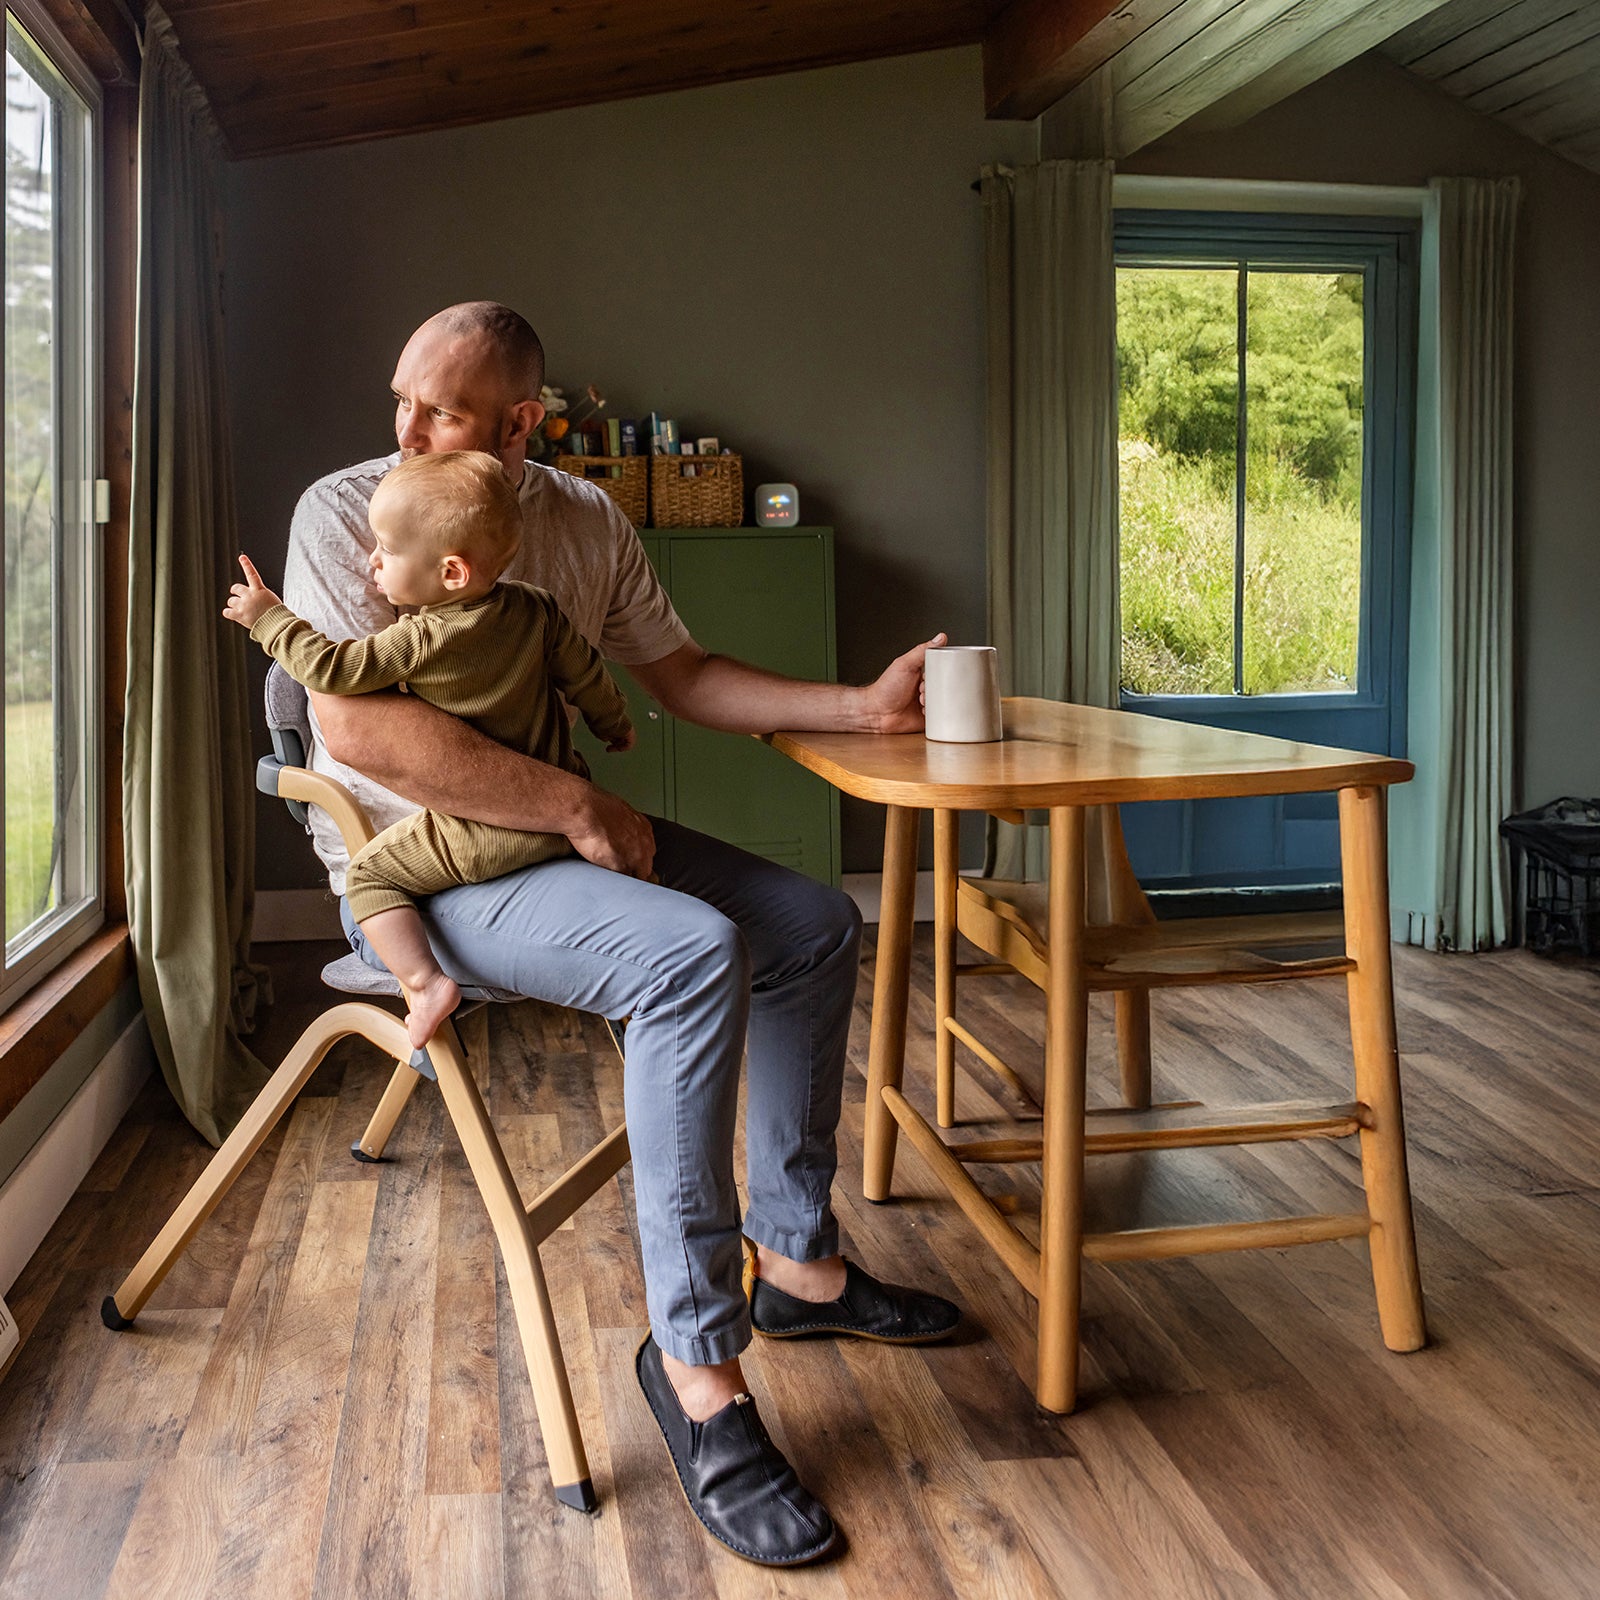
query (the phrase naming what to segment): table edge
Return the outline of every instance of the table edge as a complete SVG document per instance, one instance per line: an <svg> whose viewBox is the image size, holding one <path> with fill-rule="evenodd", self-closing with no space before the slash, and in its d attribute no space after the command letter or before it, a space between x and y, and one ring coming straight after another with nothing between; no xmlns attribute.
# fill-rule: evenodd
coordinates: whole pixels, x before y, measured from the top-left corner
<svg viewBox="0 0 1600 1600"><path fill-rule="evenodd" d="M1059 783L957 784L878 778L858 774L803 744L804 732L785 730L760 736L775 750L855 798L903 807L954 809L1017 808L1026 809L1161 800L1255 797L1365 787L1387 787L1412 780L1415 764L1399 757L1362 756L1356 761L1305 769L1222 772L1166 781L1158 786L1143 778L1107 778Z"/></svg>

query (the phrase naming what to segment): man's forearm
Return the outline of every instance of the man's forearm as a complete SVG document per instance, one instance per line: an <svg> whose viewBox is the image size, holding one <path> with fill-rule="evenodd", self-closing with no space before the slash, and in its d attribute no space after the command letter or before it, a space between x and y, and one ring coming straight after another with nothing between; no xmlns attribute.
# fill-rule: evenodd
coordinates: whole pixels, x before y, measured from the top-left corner
<svg viewBox="0 0 1600 1600"><path fill-rule="evenodd" d="M761 735L781 729L871 731L876 725L863 689L787 678L726 656L705 654L659 689L647 680L648 669L631 668L647 689L674 715L721 730Z"/></svg>
<svg viewBox="0 0 1600 1600"><path fill-rule="evenodd" d="M581 778L500 745L457 718L415 698L395 693L348 697L312 696L327 748L335 758L417 804L447 814L497 826L569 835L587 821L592 786Z"/></svg>

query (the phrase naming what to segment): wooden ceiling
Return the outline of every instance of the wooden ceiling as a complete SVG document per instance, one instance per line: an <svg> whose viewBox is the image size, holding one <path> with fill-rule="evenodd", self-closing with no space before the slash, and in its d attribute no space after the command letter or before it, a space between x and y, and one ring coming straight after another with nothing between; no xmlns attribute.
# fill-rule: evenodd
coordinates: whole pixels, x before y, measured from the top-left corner
<svg viewBox="0 0 1600 1600"><path fill-rule="evenodd" d="M1383 48L1386 55L1482 112L1496 117L1574 161L1600 172L1600 0L1455 0L1449 5L1395 36Z"/></svg>
<svg viewBox="0 0 1600 1600"><path fill-rule="evenodd" d="M712 0L418 0L163 0L190 65L207 92L233 153L248 156L432 129L779 72L977 42L1006 0L762 0L743 4Z"/></svg>
<svg viewBox="0 0 1600 1600"><path fill-rule="evenodd" d="M812 67L978 42L983 44L985 109L991 117L1031 118L1051 108L1080 154L1124 157L1173 129L1233 126L1364 52L1379 47L1404 66L1577 161L1600 169L1600 0L753 0L555 0L164 0L186 55L209 97L234 155L254 156L433 129Z"/></svg>

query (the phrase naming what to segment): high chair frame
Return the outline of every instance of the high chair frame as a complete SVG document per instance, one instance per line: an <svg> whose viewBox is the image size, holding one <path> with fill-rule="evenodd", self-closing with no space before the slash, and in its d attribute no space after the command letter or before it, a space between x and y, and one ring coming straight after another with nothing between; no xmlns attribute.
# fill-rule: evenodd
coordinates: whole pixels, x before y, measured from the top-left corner
<svg viewBox="0 0 1600 1600"><path fill-rule="evenodd" d="M629 1162L626 1126L620 1125L531 1201L525 1203L475 1081L457 1024L484 1002L521 999L504 991L464 988L464 1006L438 1030L425 1051L412 1051L402 1019L371 1001L343 1001L312 1021L116 1292L104 1300L101 1319L113 1330L128 1329L168 1272L292 1104L331 1047L345 1037L362 1036L396 1060L396 1069L352 1155L365 1161L379 1161L408 1101L424 1078L436 1081L490 1219L505 1268L556 1498L570 1507L593 1513L597 1504L539 1251L540 1244ZM308 733L304 691L274 663L267 684L268 721L276 753L258 763L257 788L286 800L299 821L307 824L306 805L318 805L337 823L350 857L375 836L370 820L349 789L305 766ZM322 979L336 989L365 994L404 995L399 983L352 954L325 967ZM607 1021L620 1054L621 1025Z"/></svg>

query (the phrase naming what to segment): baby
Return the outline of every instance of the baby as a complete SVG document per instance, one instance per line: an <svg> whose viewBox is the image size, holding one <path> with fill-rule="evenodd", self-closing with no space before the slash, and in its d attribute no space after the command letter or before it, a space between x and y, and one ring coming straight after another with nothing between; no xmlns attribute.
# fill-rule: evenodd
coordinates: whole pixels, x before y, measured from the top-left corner
<svg viewBox="0 0 1600 1600"><path fill-rule="evenodd" d="M587 778L589 769L573 747L563 696L613 752L631 749L634 736L623 693L547 591L499 578L517 549L523 527L518 496L493 455L458 451L416 456L386 474L369 505L369 522L377 543L369 559L375 581L393 605L421 608L372 636L337 643L317 632L265 587L247 556L239 557L247 582L233 586L223 615L241 624L299 683L320 694L360 694L399 685L509 747ZM454 886L480 882L572 851L566 837L493 826L424 810L387 828L352 858L345 883L351 914L408 997L407 1033L413 1048L423 1048L459 1002L459 990L434 958L415 900Z"/></svg>

